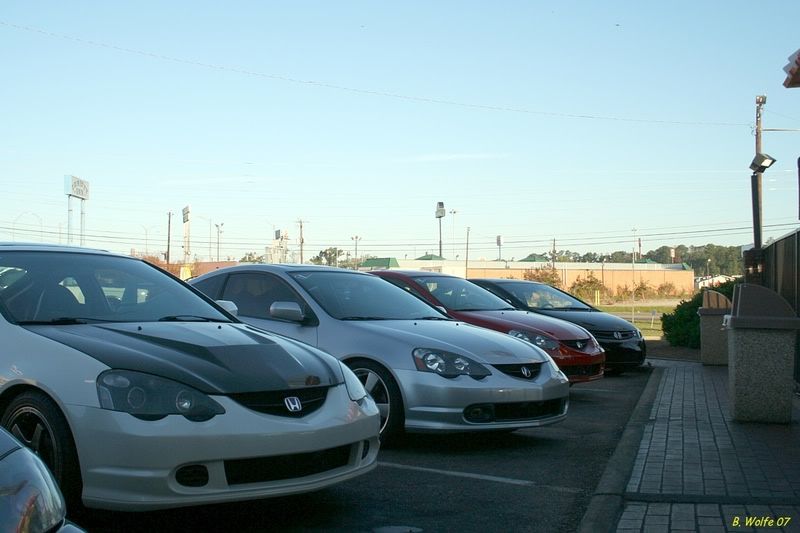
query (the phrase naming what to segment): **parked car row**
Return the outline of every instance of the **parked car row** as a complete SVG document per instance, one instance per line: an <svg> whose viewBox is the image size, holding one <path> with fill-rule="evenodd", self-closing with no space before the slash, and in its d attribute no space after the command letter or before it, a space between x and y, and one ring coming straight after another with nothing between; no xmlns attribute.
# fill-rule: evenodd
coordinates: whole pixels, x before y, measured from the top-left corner
<svg viewBox="0 0 800 533"><path fill-rule="evenodd" d="M368 273L306 265L243 265L215 271L185 283L142 260L100 251L58 246L0 244L0 337L5 347L0 353L0 424L39 456L51 470L69 504L111 509L146 510L275 496L315 490L373 470L380 445L408 432L512 431L560 422L567 417L570 385L602 378L608 352L619 366L641 364L645 354L640 332L622 320L596 319L602 313L564 294L537 308L530 285L506 286L507 280L469 280L435 273L390 270Z"/></svg>

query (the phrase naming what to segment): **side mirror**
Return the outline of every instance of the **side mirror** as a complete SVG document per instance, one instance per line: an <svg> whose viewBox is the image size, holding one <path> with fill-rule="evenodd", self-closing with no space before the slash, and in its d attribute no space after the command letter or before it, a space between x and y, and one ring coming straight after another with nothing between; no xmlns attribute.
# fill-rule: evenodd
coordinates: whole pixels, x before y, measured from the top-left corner
<svg viewBox="0 0 800 533"><path fill-rule="evenodd" d="M305 316L300 306L297 302L282 301L272 302L269 310L270 314L273 318L301 323L305 320Z"/></svg>
<svg viewBox="0 0 800 533"><path fill-rule="evenodd" d="M233 302L228 300L216 300L216 303L226 311L234 316L238 316L238 309L237 305Z"/></svg>

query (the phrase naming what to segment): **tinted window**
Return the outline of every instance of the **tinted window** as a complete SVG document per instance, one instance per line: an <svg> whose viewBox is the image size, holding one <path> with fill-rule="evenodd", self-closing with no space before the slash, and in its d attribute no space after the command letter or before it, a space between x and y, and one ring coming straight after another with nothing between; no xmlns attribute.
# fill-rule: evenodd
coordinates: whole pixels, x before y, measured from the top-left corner
<svg viewBox="0 0 800 533"><path fill-rule="evenodd" d="M237 273L230 275L225 287L222 299L233 301L237 306L239 315L266 319L271 318L269 310L273 302L297 302L302 308L302 303L286 282L273 275L261 273Z"/></svg>
<svg viewBox="0 0 800 533"><path fill-rule="evenodd" d="M219 294L223 283L226 277L225 275L214 275L199 281L193 281L192 284L196 289L202 292L210 298L215 300L220 299Z"/></svg>
<svg viewBox="0 0 800 533"><path fill-rule="evenodd" d="M545 284L518 282L505 282L501 284L502 288L510 293L533 309L577 309L586 310L591 309L586 304L566 293Z"/></svg>
<svg viewBox="0 0 800 533"><path fill-rule="evenodd" d="M446 318L439 311L403 290L375 276L342 272L298 272L291 275L328 314L335 318L355 320L362 319L422 319L427 317Z"/></svg>
<svg viewBox="0 0 800 533"><path fill-rule="evenodd" d="M473 283L461 278L442 276L419 276L413 278L417 283L428 290L433 296L447 308L456 311L476 311L510 309L509 304L495 295Z"/></svg>
<svg viewBox="0 0 800 533"><path fill-rule="evenodd" d="M12 283L0 289L0 305L10 319L19 322L45 322L53 320L74 319L118 322L137 321L156 321L165 317L182 317L190 315L223 321L228 319L182 284L159 270L141 261L124 257L62 252L7 252L0 256L0 270L23 271L23 275L17 273Z"/></svg>

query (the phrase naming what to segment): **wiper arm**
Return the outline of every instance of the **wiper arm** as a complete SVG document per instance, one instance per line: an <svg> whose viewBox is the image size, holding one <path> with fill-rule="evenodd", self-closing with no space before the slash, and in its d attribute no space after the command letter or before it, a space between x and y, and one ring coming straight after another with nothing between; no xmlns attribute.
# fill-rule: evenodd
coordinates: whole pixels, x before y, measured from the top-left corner
<svg viewBox="0 0 800 533"><path fill-rule="evenodd" d="M229 322L228 320L208 317L197 315L190 315L170 315L159 318L158 321L171 322Z"/></svg>
<svg viewBox="0 0 800 533"><path fill-rule="evenodd" d="M384 317L370 316L349 316L347 317L343 317L339 320L359 321L360 320L386 320L388 319Z"/></svg>
<svg viewBox="0 0 800 533"><path fill-rule="evenodd" d="M448 321L453 320L452 318L441 316L425 316L417 319L420 320L443 320Z"/></svg>

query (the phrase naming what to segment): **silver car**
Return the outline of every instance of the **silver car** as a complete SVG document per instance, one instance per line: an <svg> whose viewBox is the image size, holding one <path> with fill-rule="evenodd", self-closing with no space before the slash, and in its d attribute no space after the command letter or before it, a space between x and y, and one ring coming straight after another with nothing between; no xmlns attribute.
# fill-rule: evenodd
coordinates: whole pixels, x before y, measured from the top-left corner
<svg viewBox="0 0 800 533"><path fill-rule="evenodd" d="M247 326L178 279L143 261L99 251L74 248L0 244L0 341L0 424L41 457L55 476L68 502L109 509L143 510L250 499L312 491L358 476L376 467L380 413L354 374L336 359L311 346Z"/></svg>
<svg viewBox="0 0 800 533"><path fill-rule="evenodd" d="M237 306L240 318L250 324L294 338L320 348L339 358L355 372L380 408L382 440L402 432L509 430L555 423L565 419L568 406L568 380L546 353L529 343L507 335L452 320L435 308L405 291L374 276L349 270L301 265L243 265L219 270L193 279L190 283L214 299L232 302Z"/></svg>

